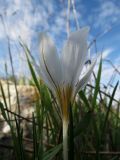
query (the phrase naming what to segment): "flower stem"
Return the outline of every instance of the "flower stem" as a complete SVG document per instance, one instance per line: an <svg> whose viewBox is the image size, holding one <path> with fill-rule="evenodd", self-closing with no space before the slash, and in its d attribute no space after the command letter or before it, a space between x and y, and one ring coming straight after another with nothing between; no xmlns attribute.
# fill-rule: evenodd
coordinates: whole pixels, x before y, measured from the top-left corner
<svg viewBox="0 0 120 160"><path fill-rule="evenodd" d="M69 111L69 151L68 156L69 154L69 160L74 160L74 134L73 121L72 108L72 107L70 104Z"/></svg>
<svg viewBox="0 0 120 160"><path fill-rule="evenodd" d="M64 160L68 160L68 120L64 119L63 120L63 158Z"/></svg>

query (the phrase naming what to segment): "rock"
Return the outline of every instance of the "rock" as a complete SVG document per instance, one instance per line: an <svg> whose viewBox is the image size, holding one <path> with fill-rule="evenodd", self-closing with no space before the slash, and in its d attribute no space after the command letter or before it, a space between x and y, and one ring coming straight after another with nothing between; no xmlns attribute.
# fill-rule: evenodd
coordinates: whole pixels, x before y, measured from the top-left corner
<svg viewBox="0 0 120 160"><path fill-rule="evenodd" d="M34 113L35 103L38 99L39 100L40 97L37 89L36 88L36 87L28 85L17 85L17 89L19 98L19 102L20 106L21 116L25 117L26 118L31 118L32 116L33 111ZM10 110L13 112L17 112L18 108L17 106L18 106L16 93L15 86L12 82L9 82L9 86L10 96L9 95L7 82L2 80L3 81L1 81L4 92L5 95L8 108ZM5 123L1 122L0 125L0 127L3 129L1 130L0 128L0 132L3 131L2 132L6 134L6 132L7 134L10 130L6 122ZM0 100L4 105L4 102L1 91L0 92ZM3 120L4 120L2 116L3 115L0 115L0 119ZM26 126L26 124L23 124L23 126Z"/></svg>

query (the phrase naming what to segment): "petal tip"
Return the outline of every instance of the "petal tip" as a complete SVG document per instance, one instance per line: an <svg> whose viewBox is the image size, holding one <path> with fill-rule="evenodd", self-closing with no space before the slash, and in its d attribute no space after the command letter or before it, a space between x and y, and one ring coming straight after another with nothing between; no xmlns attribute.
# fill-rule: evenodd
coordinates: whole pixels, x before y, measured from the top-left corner
<svg viewBox="0 0 120 160"><path fill-rule="evenodd" d="M86 26L82 28L81 27L80 31L84 32L87 36L90 30L90 27L88 26Z"/></svg>

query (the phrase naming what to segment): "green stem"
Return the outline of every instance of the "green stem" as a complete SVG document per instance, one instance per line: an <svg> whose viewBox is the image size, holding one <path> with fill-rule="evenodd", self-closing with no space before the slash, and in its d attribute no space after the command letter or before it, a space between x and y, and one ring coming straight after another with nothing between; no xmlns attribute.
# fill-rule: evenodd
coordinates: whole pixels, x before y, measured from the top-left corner
<svg viewBox="0 0 120 160"><path fill-rule="evenodd" d="M63 158L64 160L68 160L68 121L65 119L63 119Z"/></svg>
<svg viewBox="0 0 120 160"><path fill-rule="evenodd" d="M72 132L74 132L73 128L74 130L73 125L73 118L72 111L72 107L70 104L69 111L69 160L74 160L74 133Z"/></svg>

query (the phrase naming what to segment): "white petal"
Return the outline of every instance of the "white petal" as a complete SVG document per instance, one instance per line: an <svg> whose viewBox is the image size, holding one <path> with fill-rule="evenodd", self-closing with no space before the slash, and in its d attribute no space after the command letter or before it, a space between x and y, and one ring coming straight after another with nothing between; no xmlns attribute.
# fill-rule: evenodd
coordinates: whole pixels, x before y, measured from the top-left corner
<svg viewBox="0 0 120 160"><path fill-rule="evenodd" d="M55 94L55 90L54 90L53 86L46 77L44 73L42 71L40 66L34 62L35 63L32 63L34 66L38 75L41 77L39 78L42 78L51 91Z"/></svg>
<svg viewBox="0 0 120 160"><path fill-rule="evenodd" d="M74 84L76 80L79 76L86 59L87 53L87 41L88 29L89 31L88 27L86 27L72 33L71 34L63 49L62 58L63 65L64 69L64 79L65 83Z"/></svg>
<svg viewBox="0 0 120 160"><path fill-rule="evenodd" d="M77 84L74 89L74 94L73 92L74 96L78 93L78 91L83 89L88 82L90 78L91 74L96 63L96 59L97 60L96 58L92 63L90 67L86 73Z"/></svg>
<svg viewBox="0 0 120 160"><path fill-rule="evenodd" d="M50 85L48 86L49 88L52 84L52 87L56 88L56 86L60 84L62 72L61 74L61 66L59 57L57 53L57 51L52 40L44 33L41 33L40 38L40 64L42 76L43 80L48 84Z"/></svg>

